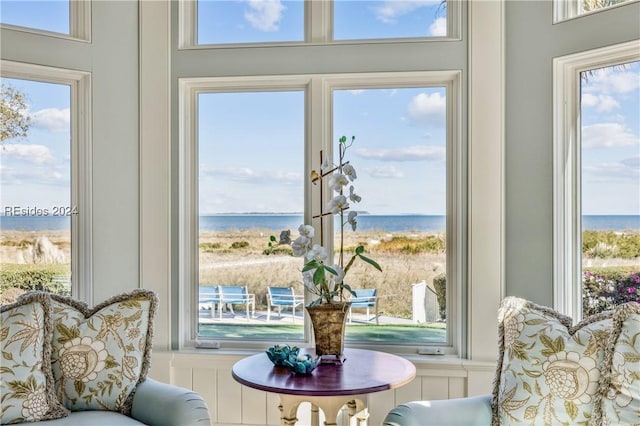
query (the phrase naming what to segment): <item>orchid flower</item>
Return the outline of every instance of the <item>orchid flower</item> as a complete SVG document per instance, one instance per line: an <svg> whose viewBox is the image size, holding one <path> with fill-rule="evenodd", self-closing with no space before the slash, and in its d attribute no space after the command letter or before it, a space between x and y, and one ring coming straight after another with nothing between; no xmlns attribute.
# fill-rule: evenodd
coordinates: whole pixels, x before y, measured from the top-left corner
<svg viewBox="0 0 640 426"><path fill-rule="evenodd" d="M338 173L333 173L329 178L329 186L332 190L336 192L340 192L344 186L348 185L348 180L346 176L344 174Z"/></svg>
<svg viewBox="0 0 640 426"><path fill-rule="evenodd" d="M291 244L291 231L289 230L283 230L280 234L279 242L278 244L282 245L286 245Z"/></svg>
<svg viewBox="0 0 640 426"><path fill-rule="evenodd" d="M353 231L355 231L357 226L357 224L356 217L358 213L355 211L350 211L348 215L347 224L348 222L351 226Z"/></svg>
<svg viewBox="0 0 640 426"><path fill-rule="evenodd" d="M352 184L349 188L349 199L353 202L359 202L361 201L361 197L354 192L354 187Z"/></svg>
<svg viewBox="0 0 640 426"><path fill-rule="evenodd" d="M348 164L347 164L343 166L342 171L349 179L350 181L354 181L357 177L357 175L355 169L352 165Z"/></svg>
<svg viewBox="0 0 640 426"><path fill-rule="evenodd" d="M291 243L292 252L294 256L299 257L305 255L308 251L311 240L305 236L301 236Z"/></svg>
<svg viewBox="0 0 640 426"><path fill-rule="evenodd" d="M326 262L329 258L329 254L327 248L323 247L318 244L314 244L312 248L307 252L306 257L307 261L315 260L320 263Z"/></svg>
<svg viewBox="0 0 640 426"><path fill-rule="evenodd" d="M333 214L337 214L344 210L348 209L349 205L347 199L344 195L338 195L329 201L327 207L329 211Z"/></svg>
<svg viewBox="0 0 640 426"><path fill-rule="evenodd" d="M316 301L312 302L313 306L320 303L332 303L333 298L339 296L343 301L343 291L353 292L349 284L344 282L345 276L356 260L360 260L372 266L377 270L383 271L377 262L365 256L364 245L360 245L355 248L349 260L345 260L343 254L345 225L349 224L354 232L357 227L357 211L349 211L345 222L345 211L350 208L349 202L357 203L361 201L361 197L355 193L354 186L350 184L348 196L342 195L347 186L357 178L356 169L343 159L347 149L354 143L355 137L351 137L351 142L347 144L347 140L344 136L339 139L339 160L337 165L327 156L321 158L320 174L315 169L310 172L310 180L315 186L327 179L326 185L320 185L320 199L324 201L323 188L329 187L332 192L338 193L327 204L326 208L312 218L322 220L329 214L340 215L340 250L338 263L329 266L329 262L333 262L333 253L319 244L313 244L316 234L314 226L302 224L298 227L299 236L292 242L290 231L283 231L280 235L279 244L287 244L291 245L293 256L306 258L302 271L302 280L305 287L309 292L320 296ZM266 254L274 253L274 246L277 240L275 236L271 236ZM323 228L321 223L319 239L320 243L324 242Z"/></svg>
<svg viewBox="0 0 640 426"><path fill-rule="evenodd" d="M305 237L309 239L313 238L315 234L315 230L312 226L303 224L299 226L298 230L300 235Z"/></svg>

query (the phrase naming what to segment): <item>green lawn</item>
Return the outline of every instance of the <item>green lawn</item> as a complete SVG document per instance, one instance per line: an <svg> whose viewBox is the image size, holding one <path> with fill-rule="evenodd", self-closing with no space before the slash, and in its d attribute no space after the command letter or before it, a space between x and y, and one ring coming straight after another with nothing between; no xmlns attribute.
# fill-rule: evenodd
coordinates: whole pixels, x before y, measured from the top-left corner
<svg viewBox="0 0 640 426"><path fill-rule="evenodd" d="M346 340L364 340L377 342L402 343L444 343L446 330L444 327L431 327L416 325L360 325L347 327ZM199 324L200 335L206 337L238 339L252 339L274 341L290 341L303 339L303 330L302 325L223 324Z"/></svg>

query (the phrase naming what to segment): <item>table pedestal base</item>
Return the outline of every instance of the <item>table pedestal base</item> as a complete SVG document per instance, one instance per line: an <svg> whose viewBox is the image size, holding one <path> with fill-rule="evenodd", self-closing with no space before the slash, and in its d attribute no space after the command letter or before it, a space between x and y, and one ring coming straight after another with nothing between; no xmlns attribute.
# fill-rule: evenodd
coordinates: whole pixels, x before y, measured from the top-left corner
<svg viewBox="0 0 640 426"><path fill-rule="evenodd" d="M344 405L348 406L350 419L356 414L362 411L366 408L363 401L364 397L359 395L341 396L301 396L284 394L280 394L280 405L281 417L280 426L294 426L297 421L297 411L301 402L308 402L312 404L311 417L311 426L319 426L319 416L318 407L322 410L325 416L324 426L337 426L337 417L338 413ZM358 425L365 421L367 416L358 417Z"/></svg>

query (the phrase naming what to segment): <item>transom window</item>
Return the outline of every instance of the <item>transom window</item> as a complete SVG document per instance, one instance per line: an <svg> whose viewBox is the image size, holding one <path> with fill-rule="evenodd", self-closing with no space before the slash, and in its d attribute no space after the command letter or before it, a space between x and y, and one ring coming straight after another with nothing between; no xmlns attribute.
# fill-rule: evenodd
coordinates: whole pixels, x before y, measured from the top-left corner
<svg viewBox="0 0 640 426"><path fill-rule="evenodd" d="M180 1L180 47L185 48L204 46L273 43L319 43L409 39L458 38L460 9L458 0L399 1L393 0L369 0L365 1L341 0L314 1L310 0L253 0L249 1L221 0L199 0L194 1Z"/></svg>
<svg viewBox="0 0 640 426"><path fill-rule="evenodd" d="M15 0L0 0L0 24L8 28L40 33L51 36L66 36L76 39L89 41L91 33L91 0L39 0L35 1Z"/></svg>
<svg viewBox="0 0 640 426"><path fill-rule="evenodd" d="M554 0L554 21L557 22L578 17L608 9L626 4L638 0Z"/></svg>

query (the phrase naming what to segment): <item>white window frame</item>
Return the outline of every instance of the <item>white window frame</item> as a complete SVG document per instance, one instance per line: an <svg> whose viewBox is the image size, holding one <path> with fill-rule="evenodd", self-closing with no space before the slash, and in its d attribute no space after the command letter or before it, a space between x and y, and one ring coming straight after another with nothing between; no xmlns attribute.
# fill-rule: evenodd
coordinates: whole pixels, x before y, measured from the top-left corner
<svg viewBox="0 0 640 426"><path fill-rule="evenodd" d="M631 0L604 8L586 12L581 9L581 0L554 0L553 9L554 16L553 21L554 23L558 23L569 20L613 9L637 2L640 0Z"/></svg>
<svg viewBox="0 0 640 426"><path fill-rule="evenodd" d="M311 155L322 149L331 157L334 146L332 135L332 99L334 90L347 89L405 88L414 87L445 87L447 99L447 300L447 341L437 345L445 354L458 355L462 346L461 319L463 270L465 261L463 232L465 228L464 197L462 127L461 70L430 72L403 72L284 76L185 78L179 79L179 262L180 316L180 348L191 347L197 344L198 317L197 312L198 241L197 216L198 178L197 101L199 93L216 92L229 92L301 90L305 92L306 119L305 128L306 145L304 162L305 170L319 167L317 156ZM414 345L375 344L367 341L349 341L350 347L375 347L396 352L419 353L425 349ZM254 349L267 347L269 342L230 340L208 340L208 347L249 348ZM312 194L313 189L310 182L305 182L304 221L310 224L312 211L317 211ZM311 323L305 323L305 340L311 336ZM332 221L326 222L331 234ZM307 293L307 303L311 299Z"/></svg>
<svg viewBox="0 0 640 426"><path fill-rule="evenodd" d="M581 219L582 215L581 202L581 146L579 136L581 132L580 105L580 80L582 72L594 69L640 60L640 39L629 42L557 58L553 62L553 142L554 186L553 214L554 220L553 234L554 248L553 287L554 308L578 321L582 318L582 252Z"/></svg>
<svg viewBox="0 0 640 426"><path fill-rule="evenodd" d="M0 28L4 28L24 32L37 34L46 36L73 40L78 41L91 42L91 4L92 0L69 0L70 12L70 33L68 34L40 29L9 24L4 23L0 23Z"/></svg>
<svg viewBox="0 0 640 426"><path fill-rule="evenodd" d="M91 116L91 73L85 72L23 63L4 60L0 60L0 77L7 78L29 80L68 85L71 89L71 174L70 205L76 207L79 214L71 216L71 257L72 277L71 290L74 297L92 304L92 193L91 189L92 185L91 162L92 157Z"/></svg>
<svg viewBox="0 0 640 426"><path fill-rule="evenodd" d="M461 40L460 30L462 21L462 15L461 4L463 0L447 0L447 36L394 38L333 40L333 0L305 0L304 11L304 41L259 42L198 44L197 39L197 0L178 0L178 49L199 49L245 47L278 46L309 44L354 44L411 42Z"/></svg>

